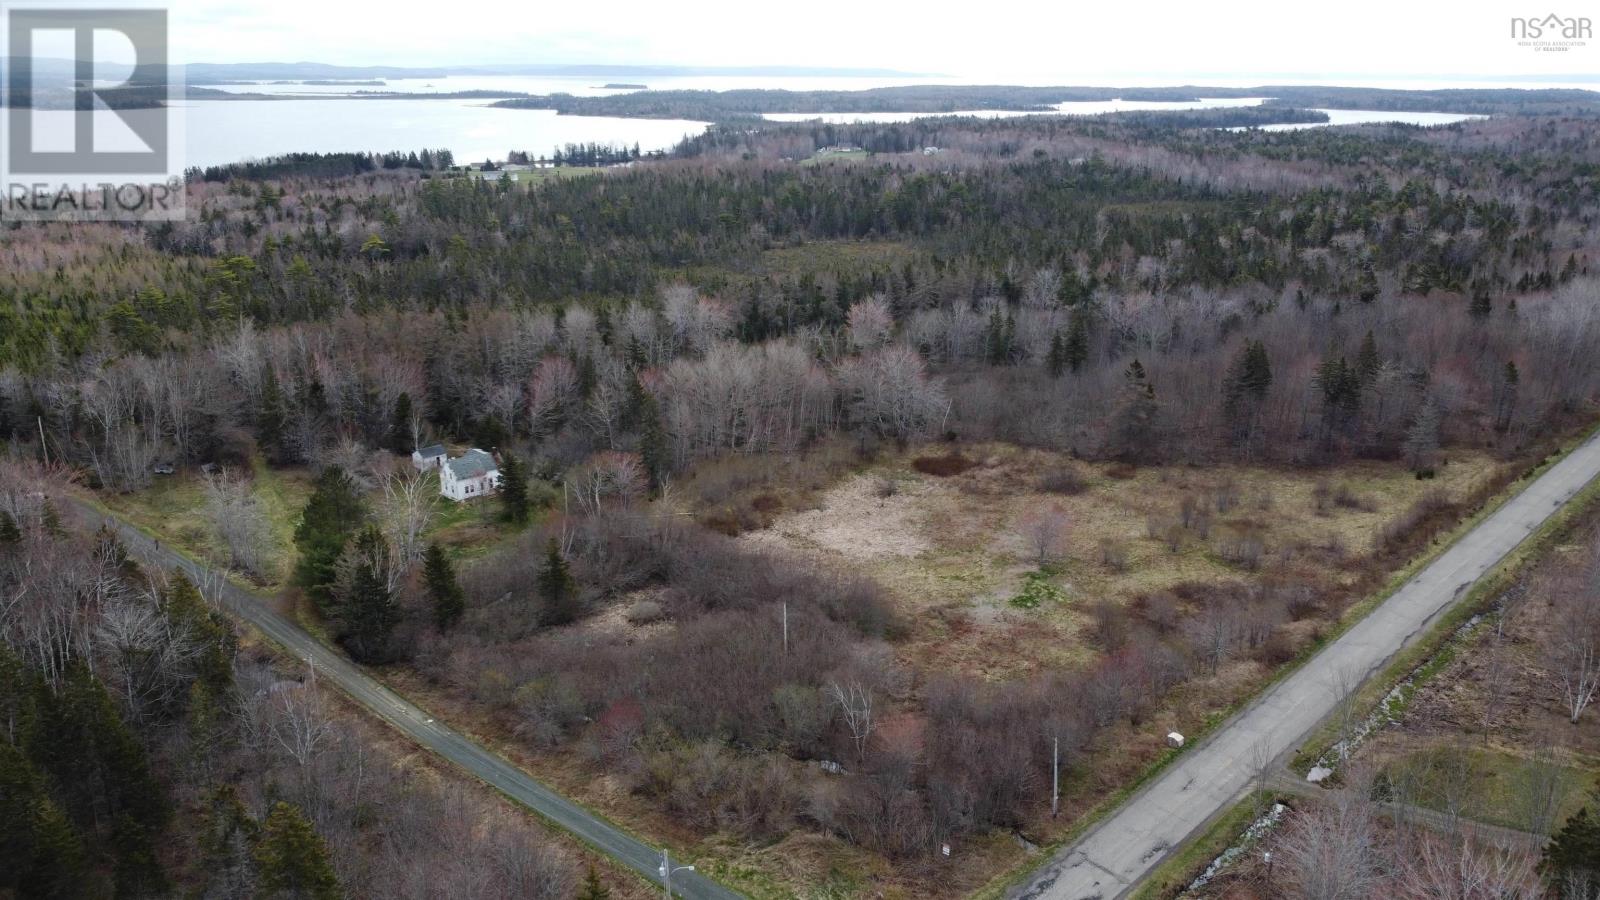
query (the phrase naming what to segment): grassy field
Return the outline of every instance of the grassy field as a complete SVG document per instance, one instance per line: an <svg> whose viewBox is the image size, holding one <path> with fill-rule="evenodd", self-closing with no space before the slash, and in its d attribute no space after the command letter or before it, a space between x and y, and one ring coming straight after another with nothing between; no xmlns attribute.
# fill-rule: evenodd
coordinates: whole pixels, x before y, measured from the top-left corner
<svg viewBox="0 0 1600 900"><path fill-rule="evenodd" d="M872 155L864 149L855 149L842 151L832 150L819 151L807 159L800 162L801 165L815 165L827 162L842 161L865 161Z"/></svg>
<svg viewBox="0 0 1600 900"><path fill-rule="evenodd" d="M1326 471L1307 472L1230 466L1204 469L1169 467L1130 471L1115 465L1079 463L1054 454L997 445L967 449L973 468L947 479L914 470L916 450L846 479L817 498L816 508L782 515L766 530L744 536L750 544L861 570L886 585L912 629L912 638L896 648L908 663L932 669L962 671L994 678L1012 677L1045 667L1083 664L1096 655L1088 609L1100 600L1122 605L1188 584L1254 582L1266 574L1342 589L1355 585L1374 533L1431 490L1464 497L1493 476L1497 463L1484 455L1457 453L1433 481L1419 481L1397 464L1357 463ZM1022 533L1027 518L1041 508L1059 508L1069 522L1065 548L1042 574ZM1076 473L1083 489L1072 496L1047 493L1039 488L1044 478L1067 468ZM1229 544L1242 534L1263 544L1257 569L1230 558ZM1167 533L1188 502L1210 523ZM1044 603L1012 602L1025 595L1039 595Z"/></svg>
<svg viewBox="0 0 1600 900"><path fill-rule="evenodd" d="M1555 821L1560 823L1584 805L1594 784L1594 769L1580 764L1555 763L1553 771L1536 774L1528 757L1492 747L1470 746L1454 741L1428 744L1409 751L1384 754L1380 776L1413 804L1440 812L1457 814L1471 820L1514 829L1526 828L1519 809L1528 784L1535 778L1549 778L1559 796Z"/></svg>
<svg viewBox="0 0 1600 900"><path fill-rule="evenodd" d="M171 476L158 477L147 490L127 494L101 493L95 498L110 510L139 525L156 538L201 559L224 563L228 555L218 542L206 514L205 476L187 469ZM257 460L249 476L252 492L267 513L270 529L268 556L271 572L258 586L274 590L283 587L292 569L294 557L293 532L311 490L311 476L303 470L274 470Z"/></svg>

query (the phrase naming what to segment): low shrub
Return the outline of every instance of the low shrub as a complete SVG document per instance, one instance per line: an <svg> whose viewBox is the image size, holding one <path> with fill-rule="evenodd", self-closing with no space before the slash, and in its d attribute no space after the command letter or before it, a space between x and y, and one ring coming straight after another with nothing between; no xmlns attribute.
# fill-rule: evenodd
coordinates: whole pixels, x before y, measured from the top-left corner
<svg viewBox="0 0 1600 900"><path fill-rule="evenodd" d="M1081 471L1072 466L1064 466L1048 473L1040 479L1038 489L1042 492L1070 496L1081 494L1088 489L1087 481Z"/></svg>
<svg viewBox="0 0 1600 900"><path fill-rule="evenodd" d="M912 466L917 472L937 477L951 477L959 475L975 467L977 463L955 450L939 456L920 456L913 461Z"/></svg>

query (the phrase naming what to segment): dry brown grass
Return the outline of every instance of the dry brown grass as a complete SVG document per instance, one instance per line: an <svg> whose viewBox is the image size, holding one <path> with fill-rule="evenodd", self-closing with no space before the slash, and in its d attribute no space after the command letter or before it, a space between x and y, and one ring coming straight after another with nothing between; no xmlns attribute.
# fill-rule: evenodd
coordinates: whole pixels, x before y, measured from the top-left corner
<svg viewBox="0 0 1600 900"><path fill-rule="evenodd" d="M1010 678L1041 667L1087 662L1095 655L1084 610L1095 601L1122 603L1185 583L1212 583L1268 577L1290 578L1335 589L1357 587L1365 573L1358 560L1370 553L1376 536L1431 491L1459 500L1494 480L1498 465L1485 455L1456 451L1432 481L1419 481L1397 464L1362 462L1314 472L1239 466L1136 468L1074 462L1058 454L999 445L963 448L959 474L923 474L928 462L958 455L942 449L906 452L880 462L812 495L813 509L776 515L769 527L742 537L753 545L798 554L814 565L845 565L875 577L889 589L912 632L898 648L903 659L919 668ZM1024 515L1044 504L1059 504L1072 519L1067 552L1051 570L1066 601L1020 610L1009 603L1034 565L1031 550L1017 528ZM1074 466L1085 487L1075 494L1044 493L1049 475ZM1195 522L1163 539L1150 538L1151 523L1181 522L1186 498ZM1238 554L1241 536L1262 541L1260 564L1254 568ZM1117 548L1115 565L1107 565L1105 547ZM892 495L880 489L885 478L897 485Z"/></svg>

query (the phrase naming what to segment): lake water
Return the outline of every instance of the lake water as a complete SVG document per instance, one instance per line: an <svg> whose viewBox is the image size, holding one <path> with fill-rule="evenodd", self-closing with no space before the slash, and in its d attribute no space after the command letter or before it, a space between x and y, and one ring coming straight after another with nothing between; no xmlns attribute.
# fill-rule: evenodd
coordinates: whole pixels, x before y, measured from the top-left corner
<svg viewBox="0 0 1600 900"><path fill-rule="evenodd" d="M503 160L510 150L526 150L542 156L567 143L638 144L643 151L668 149L686 135L702 132L707 123L679 120L560 116L553 111L492 108L483 100L290 99L269 101L190 101L185 104L186 166L208 166L292 152L411 151L426 148L449 148L458 163Z"/></svg>
<svg viewBox="0 0 1600 900"><path fill-rule="evenodd" d="M186 104L187 166L206 166L297 151L405 151L444 147L451 149L459 163L502 158L512 149L547 154L561 144L587 142L639 145L642 150L662 150L705 128L705 123L691 121L559 116L552 111L495 109L488 100L418 100L350 99L325 96L365 89L419 93L491 90L595 96L620 92L601 86L609 82L646 84L651 90L756 88L798 90L854 90L911 84L978 84L999 82L982 76L913 78L692 76L456 76L432 79L395 79L378 86L251 83L216 87L226 91L273 93L291 98L271 101L190 101ZM1167 110L1251 106L1263 98L1211 98L1183 103L1134 101L1070 102L1059 104L1055 113L1085 115L1132 110ZM1436 126L1473 117L1457 114L1330 110L1331 124L1394 121ZM1279 83L1323 83L1414 89L1445 87L1594 87L1586 85L1520 83L1488 84L1405 82L1374 83L1332 77L1308 82L1283 79ZM907 121L926 114L908 112L873 113L771 114L766 118L777 121L822 120L835 123ZM1104 79L1068 76L1045 79L1005 79L1006 83L1103 85ZM1231 87L1248 85L1230 79L1171 77L1145 79L1146 85L1204 82ZM988 117L1043 114L1001 110L969 110L958 114ZM1314 126L1289 124L1266 126L1270 131ZM1139 79L1118 78L1120 85L1141 86Z"/></svg>
<svg viewBox="0 0 1600 900"><path fill-rule="evenodd" d="M1055 104L1053 111L972 110L935 114L916 112L810 113L772 113L763 115L766 120L781 122L823 121L832 124L848 124L862 122L902 122L935 115L970 116L988 118L1040 115L1088 115L1141 110L1159 111L1246 107L1260 105L1265 98L1202 98L1195 101L1137 101L1116 99L1107 101L1069 101Z"/></svg>
<svg viewBox="0 0 1600 900"><path fill-rule="evenodd" d="M1433 112L1408 112L1317 109L1330 117L1327 123L1277 123L1259 127L1264 131L1287 131L1330 126L1375 123L1399 123L1423 126L1435 126L1487 117L1480 115Z"/></svg>

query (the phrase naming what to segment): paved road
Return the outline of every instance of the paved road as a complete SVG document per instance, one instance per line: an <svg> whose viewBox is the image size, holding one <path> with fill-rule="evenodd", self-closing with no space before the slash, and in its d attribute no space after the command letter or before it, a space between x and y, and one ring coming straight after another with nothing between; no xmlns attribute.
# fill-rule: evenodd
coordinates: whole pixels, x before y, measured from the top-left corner
<svg viewBox="0 0 1600 900"><path fill-rule="evenodd" d="M248 623L290 653L315 665L319 677L333 682L356 701L425 748L451 762L605 854L659 884L660 850L643 844L550 789L514 765L440 722L363 672L346 658L322 644L290 620L273 610L258 596L223 580L222 601L234 615ZM208 568L156 543L130 525L79 503L79 507L96 520L105 520L118 530L130 552L170 568L181 570L198 583L207 580ZM677 872L672 879L673 894L691 900L737 900L742 896L694 872Z"/></svg>
<svg viewBox="0 0 1600 900"><path fill-rule="evenodd" d="M1369 615L1220 728L1081 838L1044 865L1014 896L1035 900L1108 900L1125 894L1174 848L1243 795L1261 758L1275 759L1296 746L1339 705L1338 682L1359 683L1375 672L1588 482L1600 472L1600 436L1589 439L1471 531Z"/></svg>

